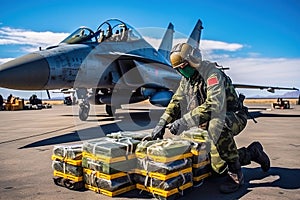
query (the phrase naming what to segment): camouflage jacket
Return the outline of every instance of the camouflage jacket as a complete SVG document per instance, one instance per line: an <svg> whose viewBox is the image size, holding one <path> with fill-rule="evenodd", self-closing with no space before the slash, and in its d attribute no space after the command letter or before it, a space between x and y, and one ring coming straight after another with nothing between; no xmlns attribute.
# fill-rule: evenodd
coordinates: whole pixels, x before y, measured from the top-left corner
<svg viewBox="0 0 300 200"><path fill-rule="evenodd" d="M198 70L190 79L182 78L179 86L161 118L165 120L169 123L179 118L181 113L190 127L197 126L206 122L213 118L225 119L226 113L228 111L236 111L238 104L238 96L231 82L230 78L226 76L224 72L217 68L215 63L207 61L202 61Z"/></svg>

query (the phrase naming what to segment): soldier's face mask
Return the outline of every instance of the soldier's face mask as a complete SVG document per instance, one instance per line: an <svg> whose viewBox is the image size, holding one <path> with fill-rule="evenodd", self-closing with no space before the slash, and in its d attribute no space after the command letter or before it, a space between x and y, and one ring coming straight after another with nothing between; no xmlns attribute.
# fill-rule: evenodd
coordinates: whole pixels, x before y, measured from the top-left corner
<svg viewBox="0 0 300 200"><path fill-rule="evenodd" d="M195 72L195 68L191 67L188 63L184 63L183 66L175 68L179 71L179 73L185 77L186 79L187 77L187 79L192 77Z"/></svg>

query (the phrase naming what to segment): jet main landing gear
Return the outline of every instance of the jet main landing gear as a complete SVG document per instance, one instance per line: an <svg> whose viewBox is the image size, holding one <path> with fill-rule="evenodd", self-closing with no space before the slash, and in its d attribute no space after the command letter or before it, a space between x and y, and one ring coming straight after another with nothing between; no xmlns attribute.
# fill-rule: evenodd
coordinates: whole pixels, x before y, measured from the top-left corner
<svg viewBox="0 0 300 200"><path fill-rule="evenodd" d="M111 105L107 105L107 103L105 106L105 110L106 112L110 117L115 115L116 111L116 107Z"/></svg>

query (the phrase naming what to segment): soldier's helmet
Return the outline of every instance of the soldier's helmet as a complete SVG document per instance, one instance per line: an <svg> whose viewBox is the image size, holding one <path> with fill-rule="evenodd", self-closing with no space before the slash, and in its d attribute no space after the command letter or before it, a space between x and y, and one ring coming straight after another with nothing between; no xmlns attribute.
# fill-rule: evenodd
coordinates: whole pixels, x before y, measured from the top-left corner
<svg viewBox="0 0 300 200"><path fill-rule="evenodd" d="M176 68L183 64L183 63L188 62L190 66L195 68L199 66L199 65L202 60L202 56L200 50L197 48L195 48L190 45L186 43L178 43L180 44L176 44L172 49L170 55L170 60L173 67L174 68Z"/></svg>

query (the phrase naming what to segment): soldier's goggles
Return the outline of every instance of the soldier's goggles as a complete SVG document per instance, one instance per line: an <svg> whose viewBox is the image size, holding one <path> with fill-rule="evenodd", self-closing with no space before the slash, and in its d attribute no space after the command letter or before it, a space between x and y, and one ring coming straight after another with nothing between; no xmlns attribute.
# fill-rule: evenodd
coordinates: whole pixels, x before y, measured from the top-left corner
<svg viewBox="0 0 300 200"><path fill-rule="evenodd" d="M185 62L183 62L175 66L174 68L178 69L179 68L183 69L184 68L189 64L186 60Z"/></svg>

